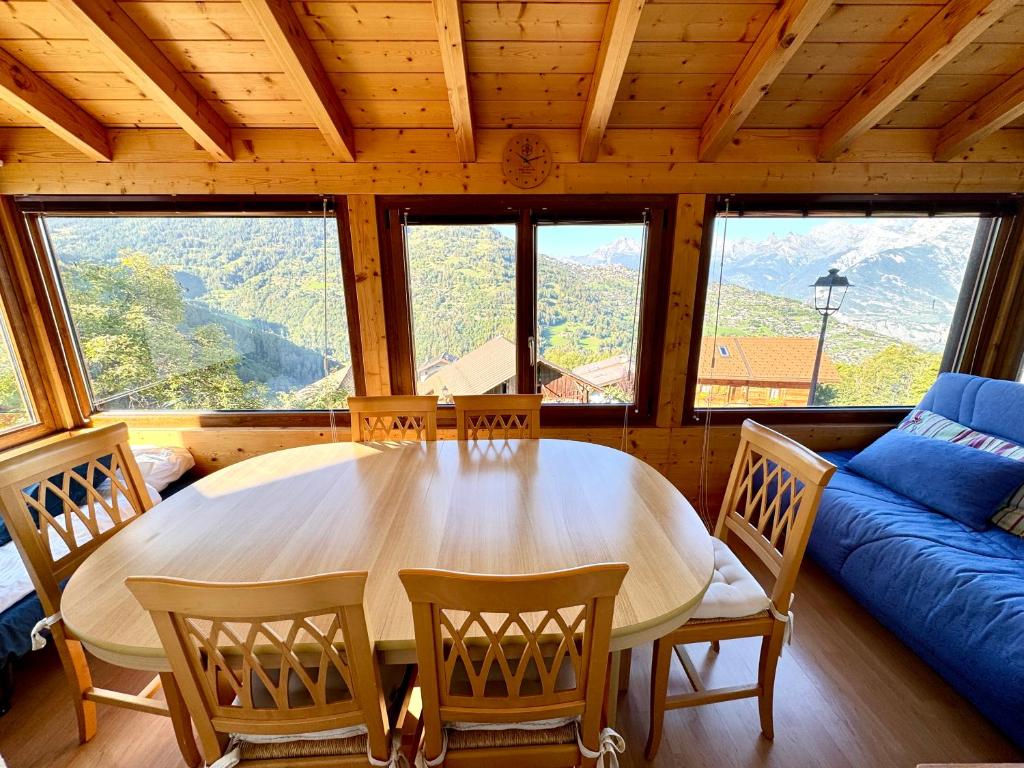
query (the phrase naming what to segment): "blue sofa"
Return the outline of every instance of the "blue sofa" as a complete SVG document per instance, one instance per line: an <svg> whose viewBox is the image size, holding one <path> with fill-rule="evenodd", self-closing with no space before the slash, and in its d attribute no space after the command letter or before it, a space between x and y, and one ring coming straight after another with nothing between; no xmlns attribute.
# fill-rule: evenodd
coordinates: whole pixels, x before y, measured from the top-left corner
<svg viewBox="0 0 1024 768"><path fill-rule="evenodd" d="M1024 539L994 527L978 532L845 468L855 452L836 452L823 454L840 468L824 493L807 552L859 602L1015 741L1024 748ZM983 432L1024 444L1024 385L959 374L942 374L918 406Z"/></svg>

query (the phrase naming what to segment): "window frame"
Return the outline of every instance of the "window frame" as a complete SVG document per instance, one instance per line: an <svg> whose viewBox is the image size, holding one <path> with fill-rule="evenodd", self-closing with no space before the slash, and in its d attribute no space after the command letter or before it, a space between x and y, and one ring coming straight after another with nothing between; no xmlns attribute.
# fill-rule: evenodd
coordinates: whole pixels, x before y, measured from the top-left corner
<svg viewBox="0 0 1024 768"><path fill-rule="evenodd" d="M517 231L516 278L516 308L517 391L533 392L535 374L525 340L536 335L536 227L552 223L580 224L639 223L647 211L647 257L641 286L634 403L629 405L543 404L541 421L548 426L592 425L621 427L628 415L629 425L644 426L655 424L664 344L665 323L675 221L675 195L582 196L578 195L540 196L451 195L426 197L390 196L378 198L378 231L382 249L382 274L392 391L396 394L414 394L416 389L411 297L404 238L404 224L515 224ZM439 425L454 425L454 407L442 404L439 408Z"/></svg>
<svg viewBox="0 0 1024 768"><path fill-rule="evenodd" d="M853 406L702 408L695 403L701 346L714 244L715 222L727 203L730 213L740 216L750 213L772 213L795 218L836 215L920 215L932 217L941 215L972 214L992 219L997 223L985 236L985 248L979 247L980 237L976 236L939 372L956 371L989 375L967 359L966 340L976 325L975 307L981 292L993 289L996 278L992 269L1000 236L1009 240L1010 252L1019 248L1021 203L1018 195L961 194L955 195L863 195L849 194L795 195L752 194L748 195L707 195L700 252L681 424L688 427L703 423L737 426L747 419L776 424L834 424L857 423L898 424L910 411L912 406ZM986 333L982 345L987 344L991 337Z"/></svg>
<svg viewBox="0 0 1024 768"><path fill-rule="evenodd" d="M43 290L63 353L64 369L60 375L70 381L84 419L96 426L123 421L138 427L298 427L317 428L350 426L348 409L323 410L147 410L141 409L95 410L85 367L60 282L60 271L41 219L46 216L175 217L322 217L327 202L327 214L338 223L338 253L348 328L348 338L356 395L364 392L363 368L359 353L358 313L355 307L355 278L347 225L345 198L331 195L280 195L254 196L219 195L199 196L46 196L23 196L16 199L43 278Z"/></svg>

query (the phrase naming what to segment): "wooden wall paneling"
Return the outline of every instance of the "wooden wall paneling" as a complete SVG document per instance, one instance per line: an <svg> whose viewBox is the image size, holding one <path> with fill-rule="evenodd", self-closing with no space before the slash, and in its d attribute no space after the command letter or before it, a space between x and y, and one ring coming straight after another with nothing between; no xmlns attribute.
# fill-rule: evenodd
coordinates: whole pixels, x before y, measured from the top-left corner
<svg viewBox="0 0 1024 768"><path fill-rule="evenodd" d="M257 22L265 39L277 57L316 125L323 134L331 150L342 160L353 161L356 157L353 127L339 96L303 28L289 0L243 0L243 4Z"/></svg>
<svg viewBox="0 0 1024 768"><path fill-rule="evenodd" d="M473 162L476 158L476 153L468 77L466 42L464 36L461 0L433 0L437 32L451 113L452 123L460 161Z"/></svg>
<svg viewBox="0 0 1024 768"><path fill-rule="evenodd" d="M697 288L701 245L703 241L705 221L705 197L701 195L678 195L675 216L675 230L669 286L664 345L656 424L660 427L681 425L685 380L688 372Z"/></svg>
<svg viewBox="0 0 1024 768"><path fill-rule="evenodd" d="M818 23L831 5L831 0L784 0L768 20L723 93L702 126L698 157L702 160L711 160L729 143L765 93Z"/></svg>
<svg viewBox="0 0 1024 768"><path fill-rule="evenodd" d="M178 70L114 0L53 0L54 4L85 34L150 98L159 103L186 132L217 159L223 161L232 160L230 129L203 98L193 89Z"/></svg>
<svg viewBox="0 0 1024 768"><path fill-rule="evenodd" d="M373 194L353 194L346 197L350 245L352 253L356 303L359 319L359 341L361 352L366 395L391 395L388 349L381 271L381 255L377 224L376 200Z"/></svg>
<svg viewBox="0 0 1024 768"><path fill-rule="evenodd" d="M946 125L939 137L934 157L938 161L946 161L967 152L982 139L1024 115L1024 68L1022 70L964 111Z"/></svg>
<svg viewBox="0 0 1024 768"><path fill-rule="evenodd" d="M113 158L105 128L90 115L59 92L52 86L5 51L0 50L0 98L30 119L50 131L93 160L105 161Z"/></svg>
<svg viewBox="0 0 1024 768"><path fill-rule="evenodd" d="M1016 4L1016 0L952 0L889 61L872 78L823 128L818 153L821 160L832 160L844 151L854 139L877 124L930 77L951 61L999 18Z"/></svg>
<svg viewBox="0 0 1024 768"><path fill-rule="evenodd" d="M580 162L592 162L596 160L603 137L608 124L622 77L646 0L611 0L600 45L593 78L580 130Z"/></svg>
<svg viewBox="0 0 1024 768"><path fill-rule="evenodd" d="M424 162L392 163L284 162L211 163L205 162L159 163L9 163L0 175L0 194L109 194L113 189L122 194L227 194L231 195L288 194L522 194L504 179L499 163ZM760 161L703 163L685 161L639 162L556 163L548 179L533 192L541 194L647 194L784 192L789 193L1003 193L1024 191L1024 162L947 164L879 161L823 163L770 161L763 156Z"/></svg>

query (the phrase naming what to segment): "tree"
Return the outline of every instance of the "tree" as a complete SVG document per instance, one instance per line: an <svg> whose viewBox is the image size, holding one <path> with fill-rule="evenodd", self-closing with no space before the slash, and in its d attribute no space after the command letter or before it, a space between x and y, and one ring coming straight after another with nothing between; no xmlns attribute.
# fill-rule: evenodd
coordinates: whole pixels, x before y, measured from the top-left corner
<svg viewBox="0 0 1024 768"><path fill-rule="evenodd" d="M241 409L266 407L266 387L240 379L235 369L239 356L223 328L214 324L187 327L182 290L169 266L154 266L145 253L124 254L115 265L88 261L66 265L63 275L74 320L96 400L110 407L169 409Z"/></svg>
<svg viewBox="0 0 1024 768"><path fill-rule="evenodd" d="M837 364L841 381L836 387L835 405L852 406L888 404L900 405L917 403L935 380L941 363L941 354L924 351L907 343L894 343L858 364Z"/></svg>

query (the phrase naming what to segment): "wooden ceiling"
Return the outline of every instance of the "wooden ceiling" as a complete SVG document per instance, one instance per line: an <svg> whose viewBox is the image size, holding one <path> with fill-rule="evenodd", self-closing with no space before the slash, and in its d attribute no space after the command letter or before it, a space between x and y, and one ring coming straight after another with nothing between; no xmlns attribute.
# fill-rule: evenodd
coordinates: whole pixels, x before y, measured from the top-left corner
<svg viewBox="0 0 1024 768"><path fill-rule="evenodd" d="M579 160L594 161L608 129L657 129L698 131L698 159L713 161L741 130L815 131L817 159L831 162L871 129L929 129L937 161L961 156L994 131L1024 127L1024 5L1014 0L859 0L831 3L826 0L679 2L659 0L561 0L546 2L451 0L241 0L9 0L0 5L0 126L42 126L96 161L115 159L109 129L181 128L216 161L233 159L232 130L253 128L318 129L338 162L355 159L361 129L447 129L453 132L460 161L477 160L477 131L489 129L571 129L579 132Z"/></svg>

